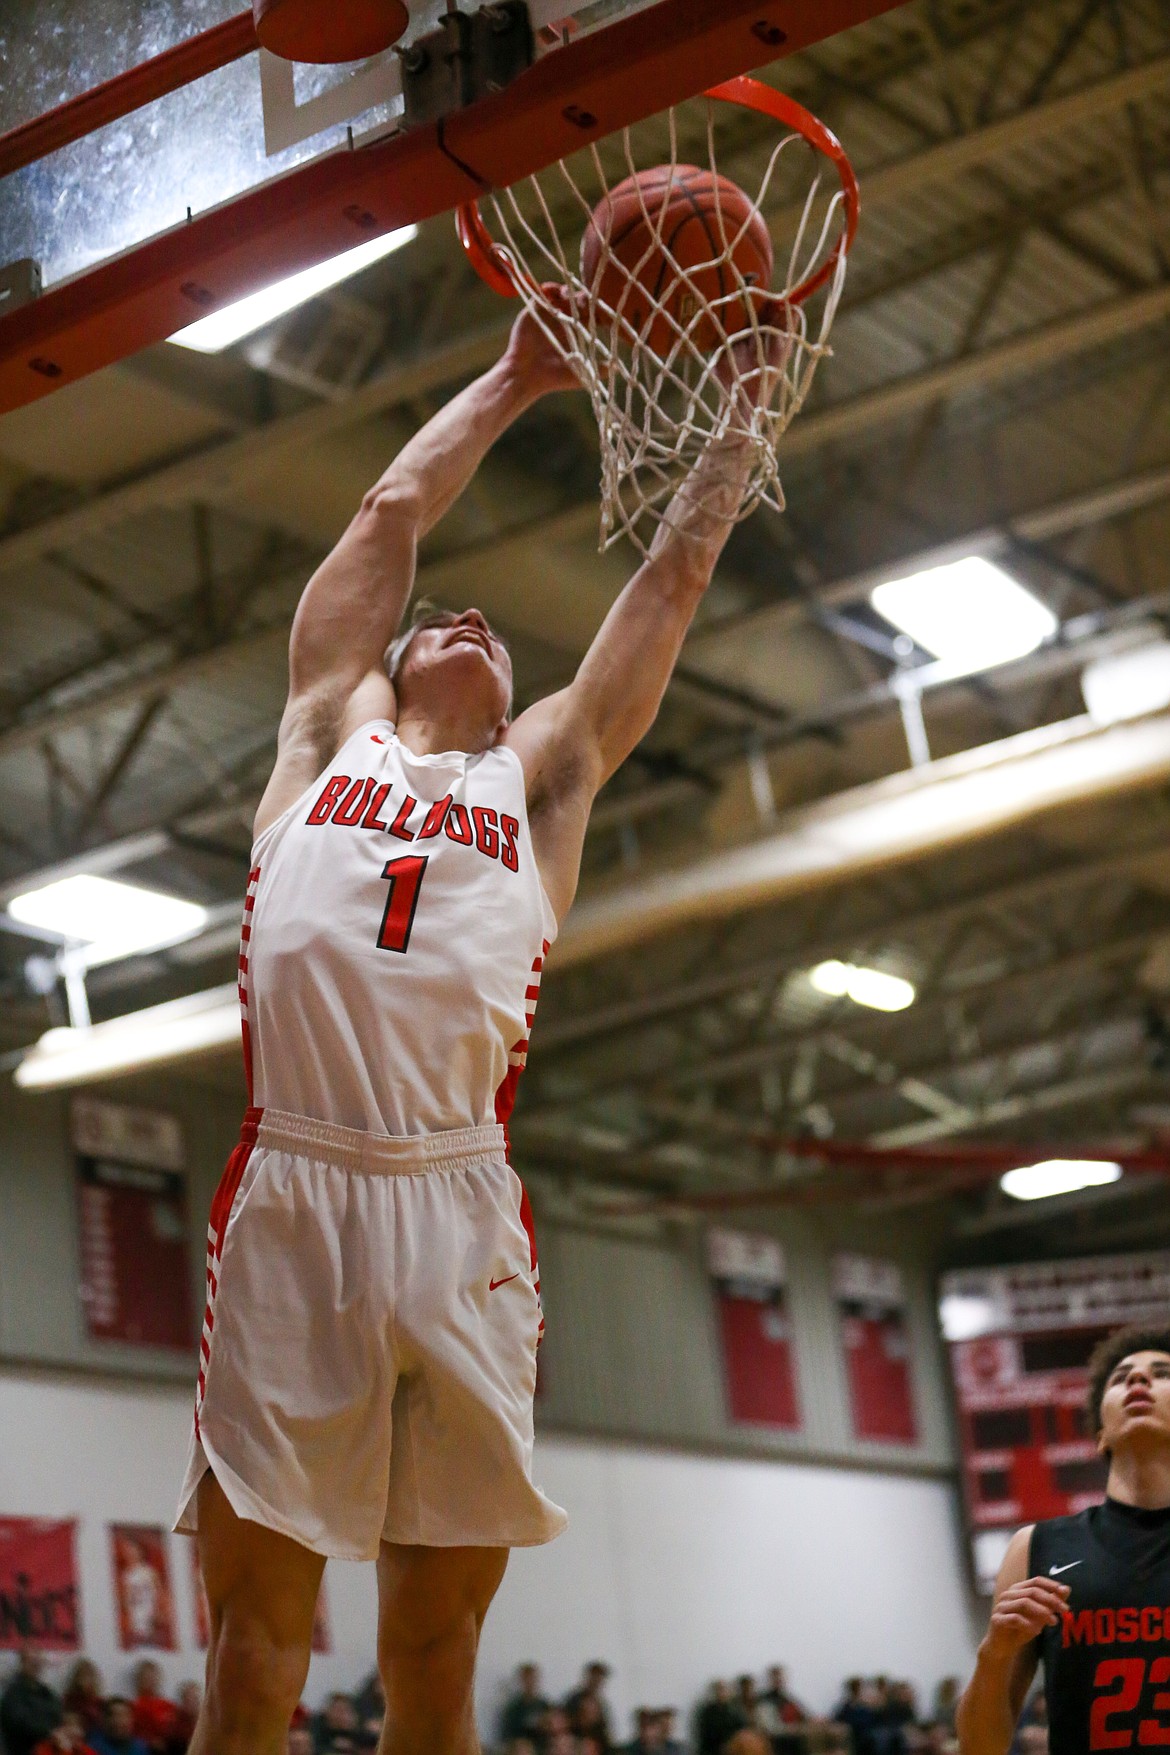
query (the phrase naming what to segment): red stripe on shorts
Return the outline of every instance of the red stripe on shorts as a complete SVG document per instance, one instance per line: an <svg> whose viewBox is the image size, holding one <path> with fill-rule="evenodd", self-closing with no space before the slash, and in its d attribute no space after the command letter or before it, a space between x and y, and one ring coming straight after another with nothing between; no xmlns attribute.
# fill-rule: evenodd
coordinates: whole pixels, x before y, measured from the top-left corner
<svg viewBox="0 0 1170 1755"><path fill-rule="evenodd" d="M205 1390L205 1367L210 1361L210 1346L207 1338L214 1330L215 1306L218 1289L218 1270L228 1221L247 1164L255 1144L263 1110L257 1107L248 1107L242 1124L239 1141L229 1157L212 1202L209 1221L207 1251L207 1288L204 1319L205 1333L201 1340L201 1363L198 1375L195 1411L195 1431L199 1437L199 1416Z"/></svg>

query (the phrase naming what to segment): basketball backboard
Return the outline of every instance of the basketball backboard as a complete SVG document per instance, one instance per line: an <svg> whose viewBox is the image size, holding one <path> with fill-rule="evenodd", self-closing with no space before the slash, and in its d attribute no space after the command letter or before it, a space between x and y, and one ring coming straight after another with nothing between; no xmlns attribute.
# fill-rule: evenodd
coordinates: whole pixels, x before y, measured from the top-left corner
<svg viewBox="0 0 1170 1755"><path fill-rule="evenodd" d="M530 173L627 124L893 7L899 0L500 0L411 1L409 30L396 48L355 66L306 68L257 49L248 12L232 16L220 0L161 0L129 10L109 0L79 9L61 0L11 0L0 23L0 61L22 72L0 91L0 410L16 407L174 333L202 316L280 278Z"/></svg>

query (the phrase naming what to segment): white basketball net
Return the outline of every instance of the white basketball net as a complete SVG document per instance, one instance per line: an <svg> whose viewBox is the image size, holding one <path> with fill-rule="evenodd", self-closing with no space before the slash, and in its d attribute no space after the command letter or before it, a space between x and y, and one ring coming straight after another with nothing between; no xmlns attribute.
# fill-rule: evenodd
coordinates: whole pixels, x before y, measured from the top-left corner
<svg viewBox="0 0 1170 1755"><path fill-rule="evenodd" d="M585 226L610 186L596 145L580 158L593 172L586 187L566 162L487 198L502 241L523 272L516 277L523 301L589 392L601 438L601 550L626 534L644 555L674 496L711 441L738 434L749 439L752 466L736 520L745 518L762 502L780 511L785 506L778 465L778 443L807 396L842 293L846 257L843 246L824 290L818 295L819 317L786 300L829 256L846 228L840 191L816 214L820 177L813 183L799 217L786 266L778 260L768 305L740 273L732 255L751 217L734 233L717 213L721 254L689 270L678 263L662 240L666 203L652 216L643 203L644 220L653 237L645 256L661 250L669 263L666 283L638 328L627 315L626 288L633 289L638 266L624 267L603 238L593 286L586 285L568 253L553 215L557 189L569 191ZM768 159L753 209L767 214L781 156L803 138L793 131L782 135ZM763 370L776 382L771 398L758 399L729 391L729 366L736 379ZM601 300L596 290L607 267L622 278L623 292L615 310ZM693 276L720 265L727 294L711 301ZM665 359L651 350L647 338L655 319L668 323L673 339ZM570 292L567 317L542 289L541 282L554 282ZM625 165L616 181L637 172L628 129L621 136ZM708 101L708 167L717 175L713 111ZM669 112L670 165L680 163L674 110ZM671 309L690 312L683 322L671 315Z"/></svg>

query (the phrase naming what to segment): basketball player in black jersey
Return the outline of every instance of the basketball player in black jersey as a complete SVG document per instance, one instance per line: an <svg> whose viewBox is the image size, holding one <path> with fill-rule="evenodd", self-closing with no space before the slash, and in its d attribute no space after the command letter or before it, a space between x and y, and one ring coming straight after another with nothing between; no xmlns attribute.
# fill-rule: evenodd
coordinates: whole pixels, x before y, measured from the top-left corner
<svg viewBox="0 0 1170 1755"><path fill-rule="evenodd" d="M1041 1522L1016 1532L1000 1570L990 1622L957 1718L961 1755L1006 1755L1038 1663L1043 1661L1052 1755L1100 1755L1104 1751L1170 1749L1170 1330L1169 1326L1123 1329L1103 1341L1090 1360L1089 1418L1109 1467L1105 1503L1078 1514Z"/></svg>

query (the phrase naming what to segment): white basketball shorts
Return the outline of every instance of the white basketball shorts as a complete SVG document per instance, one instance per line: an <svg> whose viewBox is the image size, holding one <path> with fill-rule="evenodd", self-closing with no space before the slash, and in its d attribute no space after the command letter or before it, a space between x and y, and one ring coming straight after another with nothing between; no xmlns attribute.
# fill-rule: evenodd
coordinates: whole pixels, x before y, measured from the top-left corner
<svg viewBox="0 0 1170 1755"><path fill-rule="evenodd" d="M541 1313L532 1220L520 1181L505 1159L504 1130L496 1125L410 1138L375 1136L283 1112L251 1109L213 1204L208 1245L208 1287L193 1434L175 1529L197 1529L196 1488L209 1467L237 1515L267 1526L328 1557L374 1559L382 1541L433 1546L528 1546L551 1540L565 1528L567 1517L532 1484L533 1400Z"/></svg>

